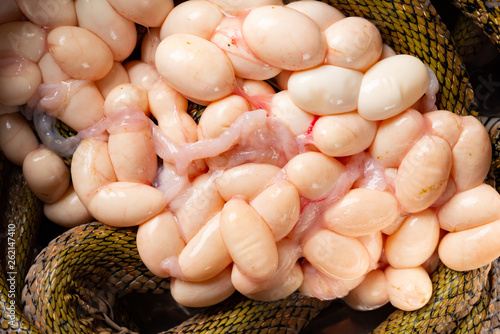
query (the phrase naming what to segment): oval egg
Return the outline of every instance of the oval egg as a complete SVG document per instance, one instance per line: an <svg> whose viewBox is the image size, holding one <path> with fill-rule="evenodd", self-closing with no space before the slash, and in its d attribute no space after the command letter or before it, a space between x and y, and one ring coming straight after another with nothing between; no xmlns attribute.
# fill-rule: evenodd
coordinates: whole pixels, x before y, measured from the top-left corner
<svg viewBox="0 0 500 334"><path fill-rule="evenodd" d="M244 21L242 31L243 37L252 51L261 59L272 66L287 70L302 70L314 67L322 63L326 53L326 41L323 34L315 22L304 14L293 9L283 6L264 6L252 9Z"/></svg>
<svg viewBox="0 0 500 334"><path fill-rule="evenodd" d="M194 35L177 33L169 36L162 41L158 47L156 54L155 61L158 71L163 78L175 89L186 96L205 101L214 101L229 95L233 90L235 83L235 74L231 63L229 59L222 50L212 43L200 37Z"/></svg>

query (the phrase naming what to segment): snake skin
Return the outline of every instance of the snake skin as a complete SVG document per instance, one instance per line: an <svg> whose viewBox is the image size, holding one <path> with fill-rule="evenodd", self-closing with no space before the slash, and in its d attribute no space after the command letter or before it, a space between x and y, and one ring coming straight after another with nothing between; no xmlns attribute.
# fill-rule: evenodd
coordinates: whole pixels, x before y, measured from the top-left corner
<svg viewBox="0 0 500 334"><path fill-rule="evenodd" d="M1 329L6 333L53 333L131 333L112 314L114 303L120 297L132 291L164 291L168 289L168 280L155 277L144 267L137 253L134 229L117 229L94 223L75 228L52 241L39 255L27 275L23 295L25 317L21 315L17 307L13 324L8 323L9 289L4 272L0 272L0 293ZM386 43L390 45L399 53L406 53L419 57L436 72L440 87L437 104L439 108L450 110L462 115L478 115L472 87L468 79L467 72L454 44L452 36L429 1L403 0L392 1L332 0L326 1L349 15L363 16L372 21L380 30ZM432 275L435 291L429 304L421 310L413 312L396 311L376 329L373 333L406 333L411 332L434 333L492 333L500 324L499 316L500 302L498 292L499 276L498 261L475 271L456 273L442 266ZM284 300L266 303L234 298L216 307L210 308L165 333L297 333L317 314L329 304L295 294ZM498 7L489 8L485 2L473 0L458 0L454 3L477 23L498 47ZM21 206L8 221L36 226L37 217L33 213L40 204L31 194L24 201L9 202L9 207ZM500 163L498 127L491 134L494 151L492 181L499 180ZM23 241L22 232L17 242L27 254L33 241ZM19 263L30 263L26 255ZM2 266L7 264L2 256ZM2 196L1 201L7 203Z"/></svg>

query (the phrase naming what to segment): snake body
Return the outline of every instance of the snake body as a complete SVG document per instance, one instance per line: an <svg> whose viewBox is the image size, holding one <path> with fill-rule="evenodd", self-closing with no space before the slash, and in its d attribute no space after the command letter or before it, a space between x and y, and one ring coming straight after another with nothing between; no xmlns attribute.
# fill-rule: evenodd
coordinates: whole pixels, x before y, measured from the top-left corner
<svg viewBox="0 0 500 334"><path fill-rule="evenodd" d="M23 258L17 258L16 294L12 304L9 294L11 286L6 276L8 261L2 254L3 270L0 274L0 326L4 333L131 333L113 312L115 301L130 292L163 292L168 290L170 281L153 276L143 264L137 252L134 228L123 229L111 228L99 223L93 223L77 227L58 236L37 256L24 281L25 271L30 262L29 253L41 215L41 204L29 190L20 172L7 177L2 174L1 182L8 192L2 191L1 203L6 204L6 218L2 220L1 233L8 233L8 224L15 224L17 253ZM367 17L380 29L385 42L398 52L417 56L435 71L440 85L437 102L438 108L450 110L462 115L478 115L472 87L469 81L465 66L458 54L451 35L431 3L424 0L371 1L367 0L325 0L346 14ZM423 309L413 312L394 311L373 333L405 333L412 332L435 333L491 333L500 326L499 265L498 259L488 266L470 272L454 272L441 265L432 275L434 290L431 300ZM185 322L164 333L297 333L330 303L294 294L285 299L274 302L256 302L236 295L224 303L204 310ZM500 7L492 7L479 0L457 0L453 3L465 12L498 47ZM491 134L494 151L490 183L500 179L499 132L497 127ZM0 171L8 170L1 161ZM19 301L23 284L23 302ZM7 250L9 245L3 244L1 250ZM14 312L10 311L10 305L15 305Z"/></svg>

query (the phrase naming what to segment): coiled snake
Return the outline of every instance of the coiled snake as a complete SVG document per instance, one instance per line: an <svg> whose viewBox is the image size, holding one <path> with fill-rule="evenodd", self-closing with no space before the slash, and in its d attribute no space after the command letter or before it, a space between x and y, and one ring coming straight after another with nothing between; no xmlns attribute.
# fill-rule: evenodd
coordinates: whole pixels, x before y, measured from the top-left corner
<svg viewBox="0 0 500 334"><path fill-rule="evenodd" d="M0 327L4 333L124 333L132 331L121 326L121 319L113 314L115 301L132 291L159 293L169 289L169 280L153 276L142 263L137 252L134 229L115 229L96 223L84 225L63 233L43 249L27 273L30 256L36 235L37 223L42 215L40 202L30 192L19 171L2 161L0 167L2 173L0 201L5 213L2 218L0 254L3 269L0 273ZM439 108L450 110L463 115L468 114L478 115L473 89L451 35L433 5L426 0L339 0L328 2L347 14L366 17L378 26L386 42L398 52L415 55L435 70L441 87L437 99ZM454 272L441 265L433 274L434 293L432 299L423 309L413 312L394 311L373 333L419 332L432 333L486 333L500 330L500 299L498 293L500 270L498 260L490 265L470 272ZM236 296L223 304L206 309L166 333L297 333L330 303L294 294L286 299L274 302L256 302ZM453 3L479 25L492 42L500 49L500 9L495 1L457 0ZM490 183L496 182L497 191L500 184L499 129L494 127L491 131L494 153Z"/></svg>

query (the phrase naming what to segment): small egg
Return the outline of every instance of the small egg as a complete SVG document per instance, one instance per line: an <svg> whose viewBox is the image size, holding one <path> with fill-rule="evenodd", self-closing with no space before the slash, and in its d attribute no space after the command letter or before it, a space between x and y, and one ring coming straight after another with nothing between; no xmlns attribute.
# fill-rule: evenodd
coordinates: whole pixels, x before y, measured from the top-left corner
<svg viewBox="0 0 500 334"><path fill-rule="evenodd" d="M116 11L107 0L75 0L75 7L79 26L92 32L102 39L110 49L113 55L115 61L121 62L131 55L136 45L137 39L137 33L135 24L118 13Z"/></svg>
<svg viewBox="0 0 500 334"><path fill-rule="evenodd" d="M115 112L119 112L127 109L136 107L144 112L144 114L149 115L148 100L148 96L147 92L143 87L135 85L131 83L124 83L116 86L109 92L104 102L104 114L108 116Z"/></svg>
<svg viewBox="0 0 500 334"><path fill-rule="evenodd" d="M369 149L370 155L379 163L385 167L398 167L404 156L411 147L422 137L424 129L423 130L424 119L418 111L412 110L411 112L407 111L383 121L380 124L374 139Z"/></svg>
<svg viewBox="0 0 500 334"><path fill-rule="evenodd" d="M496 190L491 186L486 184L480 184L480 185L465 191L457 193L446 203L442 205L438 212L438 217L441 228L451 232L459 231L475 227L500 219L500 196Z"/></svg>
<svg viewBox="0 0 500 334"><path fill-rule="evenodd" d="M369 253L371 262L370 269L377 269L379 261L382 255L384 244L383 240L382 232L378 231L373 233L357 237L357 238L365 247Z"/></svg>
<svg viewBox="0 0 500 334"><path fill-rule="evenodd" d="M382 50L382 38L380 33L375 25L366 19L361 17L349 17L338 21L333 24L325 30L325 34L328 46L326 56L326 63L332 65L358 70L364 72L379 60Z"/></svg>
<svg viewBox="0 0 500 334"><path fill-rule="evenodd" d="M250 201L250 204L255 210L264 220L273 233L275 242L283 239L293 228L299 219L300 211L300 198L296 187L292 184L288 182L278 182L267 187Z"/></svg>
<svg viewBox="0 0 500 334"><path fill-rule="evenodd" d="M489 264L500 256L500 243L498 243L500 236L500 219L495 221L476 227L460 231L447 233L440 242L438 250L439 252L439 257L444 264L452 270L463 271L473 270Z"/></svg>
<svg viewBox="0 0 500 334"><path fill-rule="evenodd" d="M70 181L70 172L62 159L54 153L42 147L29 153L23 161L23 174L30 188L39 199L46 203L53 203L61 198L68 189Z"/></svg>
<svg viewBox="0 0 500 334"><path fill-rule="evenodd" d="M440 137L446 140L452 148L453 148L457 141L461 131L461 120L459 116L449 111L443 110L436 110L424 114L424 118L430 123L432 134Z"/></svg>
<svg viewBox="0 0 500 334"><path fill-rule="evenodd" d="M222 98L228 95L233 91L235 84L235 75L231 62L224 52L214 44L200 37L194 35L177 33L169 36L163 40L158 47L155 60L156 66L159 73L171 86L185 96L205 101L214 101Z"/></svg>
<svg viewBox="0 0 500 334"><path fill-rule="evenodd" d="M462 126L462 130L452 151L453 163L452 162L451 174L455 182L458 191L463 191L474 187L482 183L486 177L490 168L492 156L492 148L490 139L487 131L479 120L471 116L466 116L461 118Z"/></svg>
<svg viewBox="0 0 500 334"><path fill-rule="evenodd" d="M225 201L229 201L232 197L237 195L247 200L252 198L272 180L277 175L280 170L280 168L274 165L255 163L247 163L225 170L220 177L216 179L215 183L219 192Z"/></svg>
<svg viewBox="0 0 500 334"><path fill-rule="evenodd" d="M45 51L46 35L47 35L46 30L42 27L29 22L21 21L14 21L16 22L11 22L0 25L0 51L10 51L19 53L36 63L39 61Z"/></svg>
<svg viewBox="0 0 500 334"><path fill-rule="evenodd" d="M293 157L284 168L289 181L297 187L300 195L312 200L318 200L327 196L332 192L338 179L345 170L344 166L337 160L318 152L306 152Z"/></svg>
<svg viewBox="0 0 500 334"><path fill-rule="evenodd" d="M288 90L288 82L290 77L294 72L292 71L284 70L278 74L275 78L276 83L279 89L283 91L284 90Z"/></svg>
<svg viewBox="0 0 500 334"><path fill-rule="evenodd" d="M191 282L182 280L177 278L172 279L170 288L172 296L177 303L189 307L207 307L222 302L234 293L235 289L231 281L231 266L230 266L216 276L203 282Z"/></svg>
<svg viewBox="0 0 500 334"><path fill-rule="evenodd" d="M387 239L385 245L385 255L390 265L394 268L410 268L422 265L433 253L438 245L440 230L439 223L436 214L433 210L428 209L407 217L397 231L390 235Z"/></svg>
<svg viewBox="0 0 500 334"><path fill-rule="evenodd" d="M404 269L396 269L389 266L384 271L387 282L387 291L391 304L398 309L405 311L413 311L421 308L429 301L432 295L432 282L427 273L421 266L419 267Z"/></svg>
<svg viewBox="0 0 500 334"><path fill-rule="evenodd" d="M76 26L78 22L76 14L74 1L59 1L55 2L34 0L18 0L17 3L24 14L30 21L36 24L50 28L62 26Z"/></svg>
<svg viewBox="0 0 500 334"><path fill-rule="evenodd" d="M0 103L9 106L25 105L28 100L35 92L42 80L41 72L38 65L28 59L16 54L4 51L0 53L0 87L3 87L0 91Z"/></svg>
<svg viewBox="0 0 500 334"><path fill-rule="evenodd" d="M359 92L363 76L361 72L336 66L326 65L303 71L295 72L290 76L288 83L288 91L293 102L298 106L308 112L317 115L327 115L350 112L356 110Z"/></svg>
<svg viewBox="0 0 500 334"><path fill-rule="evenodd" d="M86 223L90 222L93 218L78 197L71 184L65 194L58 200L52 203L46 203L44 206L44 215L51 221L63 227L70 228Z"/></svg>
<svg viewBox="0 0 500 334"><path fill-rule="evenodd" d="M96 191L101 187L112 182L116 181L116 176L108 152L108 143L95 139L84 139L77 148L72 157L71 172L72 180L75 191L83 204L87 207L90 201L93 197Z"/></svg>
<svg viewBox="0 0 500 334"><path fill-rule="evenodd" d="M94 125L104 117L104 100L94 82L90 81L76 81L72 79L65 82L70 84L67 97L67 103L63 111L55 116L76 131L82 131ZM86 105L85 112L82 112L82 105Z"/></svg>
<svg viewBox="0 0 500 334"><path fill-rule="evenodd" d="M247 79L241 83L241 88L248 96L263 95L270 94L274 94L276 93L273 87L265 81L261 80L257 80Z"/></svg>
<svg viewBox="0 0 500 334"><path fill-rule="evenodd" d="M439 137L426 135L419 140L409 151L402 160L398 170L395 182L395 194L403 210L412 213L424 210L434 203L446 190L449 177L452 166L452 154L449 146L447 142Z"/></svg>
<svg viewBox="0 0 500 334"><path fill-rule="evenodd" d="M41 58L38 63L39 68L41 72L42 78L42 82L47 83L57 83L71 79L71 76L63 71L57 63L49 52L46 52Z"/></svg>
<svg viewBox="0 0 500 334"><path fill-rule="evenodd" d="M206 172L194 179L190 190L180 198L175 203L170 205L172 211L175 215L179 224L181 231L186 242L192 239L204 225L222 209L224 205L224 201L218 192L214 182Z"/></svg>
<svg viewBox="0 0 500 334"><path fill-rule="evenodd" d="M283 6L283 0L207 0L216 6L225 14L229 16L236 16L241 15L246 13L253 8L269 5Z"/></svg>
<svg viewBox="0 0 500 334"><path fill-rule="evenodd" d="M99 188L92 197L87 207L91 215L101 222L108 225L116 227L121 227L136 226L147 221L161 212L165 209L167 204L164 195L158 190L149 185L132 182L112 182Z"/></svg>
<svg viewBox="0 0 500 334"><path fill-rule="evenodd" d="M21 114L16 112L17 113L11 113L0 115L0 148L2 152L8 160L17 165L22 166L24 160L27 155L38 148L39 144L38 140L26 119Z"/></svg>
<svg viewBox="0 0 500 334"><path fill-rule="evenodd" d="M176 222L175 216L169 210L165 210L142 224L138 227L136 240L137 244L137 249L142 261L151 272L157 276L164 277L168 276L162 269L160 264L165 259L172 256L179 256L185 245Z"/></svg>
<svg viewBox="0 0 500 334"><path fill-rule="evenodd" d="M367 274L362 283L349 292L349 293L343 300L352 308L359 311L366 311L378 309L389 302L389 298L386 287L387 283L384 272L381 270L373 270Z"/></svg>
<svg viewBox="0 0 500 334"><path fill-rule="evenodd" d="M169 13L174 8L174 4L173 0L156 0L134 1L108 0L108 1L115 10L129 20L146 27L160 27Z"/></svg>
<svg viewBox="0 0 500 334"><path fill-rule="evenodd" d="M379 60L385 59L386 58L391 57L396 55L396 53L391 47L386 44L383 44L382 52Z"/></svg>
<svg viewBox="0 0 500 334"><path fill-rule="evenodd" d="M147 90L149 90L154 83L161 77L154 66L145 62L141 60L133 60L125 63L124 66L127 72L130 79L130 83L140 86Z"/></svg>
<svg viewBox="0 0 500 334"><path fill-rule="evenodd" d="M242 200L233 198L226 203L221 213L220 227L222 236L228 250L236 266L247 276L256 281L264 281L270 278L276 271L278 264L278 256L277 247L273 235L271 231L265 222L260 216L249 204Z"/></svg>
<svg viewBox="0 0 500 334"><path fill-rule="evenodd" d="M324 154L334 157L339 157L352 155L363 151L370 146L375 136L377 129L377 123L372 121L367 120L361 117L355 112L341 114L324 116L319 117L312 130L312 135L314 143L319 150Z"/></svg>
<svg viewBox="0 0 500 334"><path fill-rule="evenodd" d="M214 5L207 1L193 0L180 3L172 9L161 26L160 35L160 40L164 39L170 35L176 33L187 33L195 35L208 40L212 35L215 29L224 16L222 12Z"/></svg>
<svg viewBox="0 0 500 334"><path fill-rule="evenodd" d="M242 36L242 17L224 17L209 40L223 50L230 59L237 77L258 80L267 80L277 75L282 69L271 66L260 59L251 51Z"/></svg>
<svg viewBox="0 0 500 334"><path fill-rule="evenodd" d="M410 107L421 98L428 88L430 81L428 70L421 60L415 57L408 55L397 55L382 60L371 67L365 74L362 81L358 101L358 113L364 118L370 120L383 120L394 116L402 112Z"/></svg>
<svg viewBox="0 0 500 334"><path fill-rule="evenodd" d="M311 114L298 107L292 100L290 96L290 92L285 90L272 95L270 110L270 115L275 117L281 120L295 136L302 134L308 131L314 121L315 117Z"/></svg>
<svg viewBox="0 0 500 334"><path fill-rule="evenodd" d="M197 131L199 139L214 138L219 137L224 131L228 130L235 120L245 112L249 111L250 107L247 101L242 97L238 95L229 95L229 96L213 102L208 105L200 118Z"/></svg>
<svg viewBox="0 0 500 334"><path fill-rule="evenodd" d="M354 238L338 234L332 231L324 229L320 229L305 241L303 248L304 257L320 272L330 277L351 280L359 278L366 274L370 263L370 257L366 249L360 241Z"/></svg>
<svg viewBox="0 0 500 334"><path fill-rule="evenodd" d="M214 217L209 220L200 230L187 244L180 254L178 259L180 268L184 279L193 282L200 282L211 278L217 275L233 262L222 238L220 230L220 213L217 213Z"/></svg>
<svg viewBox="0 0 500 334"><path fill-rule="evenodd" d="M242 32L243 36L249 47L260 59L272 66L287 70L302 70L314 67L322 63L326 53L326 40L324 35L315 22L303 13L284 6L275 6L269 5L256 8L250 11L243 24Z"/></svg>
<svg viewBox="0 0 500 334"><path fill-rule="evenodd" d="M54 59L64 72L76 79L87 80L97 80L101 79L107 75L113 66L113 54L108 46L98 36L86 29L80 27L68 26L62 26L51 30L47 37L47 47Z"/></svg>
<svg viewBox="0 0 500 334"><path fill-rule="evenodd" d="M387 192L362 188L350 189L342 199L328 206L324 212L324 217L326 225L328 229L347 236L361 236L377 232L393 223L399 216L399 211L398 204L395 197L391 194Z"/></svg>
<svg viewBox="0 0 500 334"><path fill-rule="evenodd" d="M303 13L312 19L319 27L323 31L325 30L334 23L340 20L345 18L345 15L333 6L321 1L295 1L286 5L287 7L292 8Z"/></svg>
<svg viewBox="0 0 500 334"><path fill-rule="evenodd" d="M127 72L123 65L119 62L114 62L112 67L106 76L99 80L95 81L95 83L104 98L106 98L110 91L120 84L131 83Z"/></svg>

